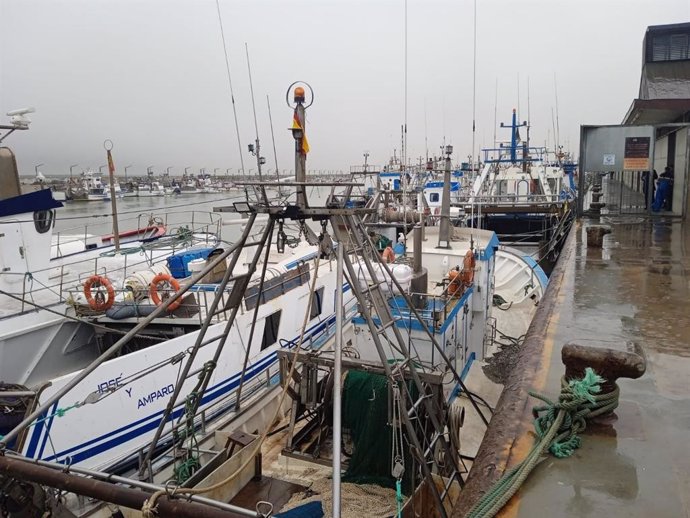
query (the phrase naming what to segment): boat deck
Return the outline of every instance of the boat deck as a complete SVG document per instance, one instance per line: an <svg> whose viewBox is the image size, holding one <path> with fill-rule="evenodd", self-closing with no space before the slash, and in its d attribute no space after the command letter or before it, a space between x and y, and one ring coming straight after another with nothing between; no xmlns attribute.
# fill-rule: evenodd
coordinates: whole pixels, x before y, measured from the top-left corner
<svg viewBox="0 0 690 518"><path fill-rule="evenodd" d="M568 239L546 295L536 315L514 372L501 398L489 432L483 442L464 493L453 512L454 517L465 516L471 506L506 469L523 460L533 443L531 410L536 401L527 395L528 389L556 397L564 367L561 361L561 347L568 342L624 350L631 343L642 345L647 357L647 372L638 380L620 379L620 406L607 424L588 427L580 447L571 458L559 459L549 456L541 462L499 516L510 517L555 516L586 517L690 517L690 313L687 309L690 298L690 225L679 222L649 221L640 218L602 219L601 224L611 225L612 233L604 238L604 248L587 248L585 226L600 222L579 221Z"/></svg>

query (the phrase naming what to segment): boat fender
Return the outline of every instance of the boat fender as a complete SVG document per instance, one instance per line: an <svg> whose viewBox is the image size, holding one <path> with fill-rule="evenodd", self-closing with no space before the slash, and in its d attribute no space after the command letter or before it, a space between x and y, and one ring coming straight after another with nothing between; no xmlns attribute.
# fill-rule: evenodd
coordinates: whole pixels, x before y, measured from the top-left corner
<svg viewBox="0 0 690 518"><path fill-rule="evenodd" d="M104 311L110 308L113 304L115 300L115 291L110 281L105 276L93 275L84 284L83 291L86 298L87 302L92 309L96 311ZM92 294L92 288L104 287L108 296L106 297L103 291L99 290Z"/></svg>
<svg viewBox="0 0 690 518"><path fill-rule="evenodd" d="M152 279L150 286L149 293L151 301L157 306L161 305L163 302L158 292L159 288L158 289L159 284L166 284L176 292L180 290L180 285L177 279L166 273L159 273ZM168 312L172 312L178 308L182 302L182 298L179 298L169 305L167 309Z"/></svg>

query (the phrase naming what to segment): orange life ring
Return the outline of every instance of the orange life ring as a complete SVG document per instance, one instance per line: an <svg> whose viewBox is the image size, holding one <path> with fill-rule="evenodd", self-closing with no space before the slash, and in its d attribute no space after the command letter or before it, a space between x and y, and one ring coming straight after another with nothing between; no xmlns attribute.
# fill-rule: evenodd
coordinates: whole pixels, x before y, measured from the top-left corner
<svg viewBox="0 0 690 518"><path fill-rule="evenodd" d="M115 298L115 292L111 283L105 276L93 275L84 284L83 291L89 306L96 311L104 311L110 308L114 304ZM94 295L92 292L92 287L103 287L106 289L107 299L104 295L103 291L99 290Z"/></svg>
<svg viewBox="0 0 690 518"><path fill-rule="evenodd" d="M384 250L382 254L382 258L385 262L389 264L394 262L395 260L395 254L392 247L389 244Z"/></svg>
<svg viewBox="0 0 690 518"><path fill-rule="evenodd" d="M468 286L473 283L474 275L474 270L476 263L474 252L472 250L468 250L464 258L463 264L463 268L460 274L461 279L464 286Z"/></svg>
<svg viewBox="0 0 690 518"><path fill-rule="evenodd" d="M174 290L176 293L180 288L180 283L173 277L166 273L160 273L155 276L151 282L149 292L150 297L153 303L157 306L161 305L163 302L158 292L158 284L165 282L169 284ZM167 311L171 312L177 309L181 304L181 298L178 298L167 307Z"/></svg>

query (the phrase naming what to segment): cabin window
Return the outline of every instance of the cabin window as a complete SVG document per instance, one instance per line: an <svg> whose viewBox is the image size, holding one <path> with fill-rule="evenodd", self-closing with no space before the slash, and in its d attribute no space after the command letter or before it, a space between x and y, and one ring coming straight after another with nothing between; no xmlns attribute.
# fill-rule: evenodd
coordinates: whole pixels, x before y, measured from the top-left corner
<svg viewBox="0 0 690 518"><path fill-rule="evenodd" d="M262 342L261 347L261 351L271 346L277 342L280 324L282 310L279 310L274 313L266 317Z"/></svg>
<svg viewBox="0 0 690 518"><path fill-rule="evenodd" d="M44 234L50 230L53 223L54 215L53 211L47 210L43 210L41 211L37 211L33 213L34 222L36 231L40 234Z"/></svg>
<svg viewBox="0 0 690 518"><path fill-rule="evenodd" d="M659 61L685 60L689 58L689 34L672 34L670 35L661 35L653 37L652 48L652 61L656 62Z"/></svg>
<svg viewBox="0 0 690 518"><path fill-rule="evenodd" d="M310 320L319 317L322 313L323 307L323 303L324 287L319 287L314 293L312 298L312 302L310 312Z"/></svg>
<svg viewBox="0 0 690 518"><path fill-rule="evenodd" d="M439 200L439 193L431 193L430 196L430 202L438 202Z"/></svg>

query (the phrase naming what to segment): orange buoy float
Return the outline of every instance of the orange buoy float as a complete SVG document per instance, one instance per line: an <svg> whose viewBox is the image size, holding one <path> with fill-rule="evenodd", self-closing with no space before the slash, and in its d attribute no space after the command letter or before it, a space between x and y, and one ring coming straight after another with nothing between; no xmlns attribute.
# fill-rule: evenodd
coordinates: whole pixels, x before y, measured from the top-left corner
<svg viewBox="0 0 690 518"><path fill-rule="evenodd" d="M461 281L464 286L469 286L473 283L474 275L474 270L476 265L476 261L474 253L472 250L468 250L464 258L462 271L460 273Z"/></svg>
<svg viewBox="0 0 690 518"><path fill-rule="evenodd" d="M115 298L115 292L111 283L105 276L93 275L85 282L83 290L88 304L94 311L104 311L110 308L114 304ZM93 288L98 288L101 287L106 288L107 298L102 290L99 290L94 293L92 291Z"/></svg>
<svg viewBox="0 0 690 518"><path fill-rule="evenodd" d="M159 288L158 287L159 284L166 284L176 292L180 290L180 284L176 279L169 274L165 273L158 273L153 279L150 284L149 293L150 298L156 306L160 306L163 302L158 292ZM177 309L181 304L181 298L178 298L167 307L167 311L171 312Z"/></svg>
<svg viewBox="0 0 690 518"><path fill-rule="evenodd" d="M388 245L384 250L382 254L382 258L386 263L390 264L394 262L395 260L395 254L393 250L392 246Z"/></svg>
<svg viewBox="0 0 690 518"><path fill-rule="evenodd" d="M448 276L450 281L447 290L449 295L452 296L458 295L462 292L462 288L461 273L458 266L457 268L453 269L448 272Z"/></svg>
<svg viewBox="0 0 690 518"><path fill-rule="evenodd" d="M447 291L450 296L458 296L464 293L465 289L473 283L474 275L474 270L476 263L476 261L473 250L468 250L464 257L462 269L458 266L448 272L449 283Z"/></svg>

